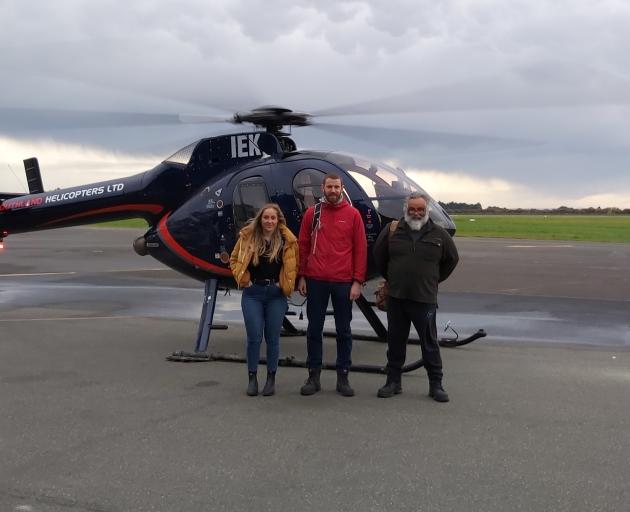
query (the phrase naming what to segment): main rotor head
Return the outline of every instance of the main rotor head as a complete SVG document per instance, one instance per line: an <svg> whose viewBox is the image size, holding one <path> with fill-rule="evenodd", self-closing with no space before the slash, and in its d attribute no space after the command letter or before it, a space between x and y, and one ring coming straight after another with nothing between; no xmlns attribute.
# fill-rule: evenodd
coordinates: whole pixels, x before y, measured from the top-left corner
<svg viewBox="0 0 630 512"><path fill-rule="evenodd" d="M268 132L279 134L284 126L307 126L312 124L311 114L300 112L295 112L290 109L277 106L270 105L258 107L248 112L236 112L233 117L233 122L238 124L247 123L251 123L256 126L265 128Z"/></svg>

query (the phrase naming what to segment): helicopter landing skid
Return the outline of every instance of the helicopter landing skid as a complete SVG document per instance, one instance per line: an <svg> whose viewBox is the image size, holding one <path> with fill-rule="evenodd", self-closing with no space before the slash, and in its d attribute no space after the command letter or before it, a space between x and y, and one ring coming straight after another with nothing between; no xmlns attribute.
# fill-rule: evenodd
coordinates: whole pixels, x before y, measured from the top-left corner
<svg viewBox="0 0 630 512"><path fill-rule="evenodd" d="M212 324L218 288L218 280L212 279L205 282L205 295L195 348L195 352L176 351L165 359L174 362L197 362L222 361L243 363L247 361L243 357L231 354L210 354L206 352L208 347L210 332L217 329L223 330L227 329L227 325L218 325ZM352 337L357 340L386 342L387 331L380 319L374 312L370 303L361 295L356 301L359 308L377 334L377 336L361 335L356 334ZM466 338L460 340L459 335L448 322L445 330L452 330L455 337L443 337L438 340L440 346L452 348L468 344L487 335L483 328ZM295 327L286 315L283 320L281 336L304 336L306 332ZM354 365L349 368L353 371L381 374L385 373L385 367L373 365ZM307 363L296 359L292 356L280 359L279 366L307 368ZM423 366L423 361L421 359L403 367L402 372L412 371ZM325 362L321 369L334 370L336 366ZM335 337L337 333L326 331L322 335L329 337ZM413 338L408 340L408 344L419 344L419 340ZM261 359L260 363L265 364L265 360Z"/></svg>
<svg viewBox="0 0 630 512"><path fill-rule="evenodd" d="M216 298L218 290L218 279L210 279L205 282L204 294L204 298L195 348L195 352L176 351L165 359L175 362L205 362L210 360L210 356L206 352L208 346L210 334L212 330L225 330L229 327L225 325L212 324L216 302Z"/></svg>
<svg viewBox="0 0 630 512"><path fill-rule="evenodd" d="M374 303L369 302L362 294L356 301L357 305L368 321L370 325L374 330L376 335L353 334L353 339L364 341L372 341L386 343L387 339L387 330L381 320L376 314L373 309ZM487 335L484 329L480 329L472 335L459 340L459 335L451 325L449 320L446 326L445 331L451 330L455 336L447 337L443 337L438 339L440 346L448 348L454 348L468 344ZM285 316L283 322L281 336L305 336L307 331L296 328L290 320ZM336 332L330 331L324 331L322 336L329 337L336 337ZM409 338L407 343L416 345L420 343L420 340L416 338Z"/></svg>
<svg viewBox="0 0 630 512"><path fill-rule="evenodd" d="M174 362L207 362L212 360L210 355L205 352L193 352L177 351L166 357L166 360Z"/></svg>
<svg viewBox="0 0 630 512"><path fill-rule="evenodd" d="M377 374L387 374L386 366L382 366L361 364L350 365L349 371L354 372L359 372ZM233 354L212 353L208 357L207 361L215 361L241 363L246 363L246 359L239 355ZM296 359L293 355L279 359L278 364L281 367L308 368L306 361ZM402 373L406 373L417 369L423 367L423 362L421 359L403 366ZM326 370L337 370L336 364L328 363L323 363L321 369ZM266 358L260 358L259 365L266 365Z"/></svg>

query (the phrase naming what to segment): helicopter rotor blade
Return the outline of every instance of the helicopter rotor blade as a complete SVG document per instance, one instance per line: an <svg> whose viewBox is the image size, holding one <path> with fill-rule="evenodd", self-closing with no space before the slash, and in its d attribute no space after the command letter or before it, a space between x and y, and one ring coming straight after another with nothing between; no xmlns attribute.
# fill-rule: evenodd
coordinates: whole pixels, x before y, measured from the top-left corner
<svg viewBox="0 0 630 512"><path fill-rule="evenodd" d="M156 40L149 34L123 32L116 35L88 34L57 34L42 38L14 38L6 42L3 58L3 86L19 91L17 98L27 97L24 92L32 90L20 86L25 80L31 84L37 84L37 101L53 100L40 105L61 105L70 109L75 106L53 101L70 97L89 99L90 103L76 106L82 109L109 110L98 101L107 98L126 98L128 106L121 106L122 110L141 108L132 105L153 105L159 111L169 111L160 105L172 104L174 111L227 113L228 116L249 104L260 104L264 102L259 83L229 74L222 75L229 87L208 87L206 80L189 78L190 62L179 60L172 64L168 81L162 79L164 62L160 59L153 59L143 62L142 73L129 73L128 62L114 57L133 48L142 54L154 55ZM200 77L215 73L215 65L212 61L194 60L195 76ZM50 62L44 55L64 55L64 63ZM99 65L93 66L94 55L99 55ZM29 70L25 69L23 62L30 62Z"/></svg>
<svg viewBox="0 0 630 512"><path fill-rule="evenodd" d="M414 130L376 127L327 123L314 123L310 127L317 129L395 148L424 147L436 147L448 149L490 149L494 150L517 149L541 145L536 141L468 134L421 130Z"/></svg>
<svg viewBox="0 0 630 512"><path fill-rule="evenodd" d="M0 107L0 129L73 129L169 125L222 123L232 121L224 117L203 115L152 113L85 111L79 110L32 109L26 108L14 108Z"/></svg>
<svg viewBox="0 0 630 512"><path fill-rule="evenodd" d="M420 89L397 95L315 111L311 113L314 117L337 116L459 111L562 107L578 107L598 105L630 104L630 83L624 79L603 74L591 81L580 80L576 86L568 88L561 84L538 82L527 77L512 75L499 78L491 78L472 80L465 83L455 83L443 86Z"/></svg>

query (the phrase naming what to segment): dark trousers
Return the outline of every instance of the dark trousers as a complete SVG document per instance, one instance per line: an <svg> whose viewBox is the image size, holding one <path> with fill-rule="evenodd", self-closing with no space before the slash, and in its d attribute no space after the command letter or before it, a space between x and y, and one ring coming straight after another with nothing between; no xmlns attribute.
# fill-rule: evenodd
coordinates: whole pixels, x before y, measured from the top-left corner
<svg viewBox="0 0 630 512"><path fill-rule="evenodd" d="M405 362L407 345L410 329L410 324L414 325L419 337L423 362L430 381L436 381L441 382L443 374L442 369L442 363L437 336L436 317L436 305L397 298L389 296L388 301L387 317L388 321L388 348L387 352L388 370L392 375L398 376Z"/></svg>
<svg viewBox="0 0 630 512"><path fill-rule="evenodd" d="M337 356L336 365L338 369L348 369L351 365L352 338L350 325L352 318L352 303L349 298L350 291L352 283L346 283L323 281L307 278L307 316L308 320L307 337L307 350L308 354L307 365L309 369L321 368L323 347L322 336L326 312L330 298L332 302L336 330L337 350Z"/></svg>

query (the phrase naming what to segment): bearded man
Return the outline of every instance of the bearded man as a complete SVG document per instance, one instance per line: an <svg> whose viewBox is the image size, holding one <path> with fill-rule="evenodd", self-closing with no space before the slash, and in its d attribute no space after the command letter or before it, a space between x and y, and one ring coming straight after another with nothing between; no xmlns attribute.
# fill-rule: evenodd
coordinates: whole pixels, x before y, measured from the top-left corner
<svg viewBox="0 0 630 512"><path fill-rule="evenodd" d="M303 396L312 395L321 390L320 379L323 346L322 335L328 302L332 300L337 339L337 380L336 389L342 396L349 397L355 395L348 378L348 371L351 365L352 337L351 330L352 304L361 294L362 285L366 279L367 256L367 244L364 226L360 213L344 198L342 178L335 174L327 174L321 186L323 196L320 203L307 209L302 220L299 236L299 275L298 290L303 296L307 296L307 344L309 376L300 391Z"/></svg>
<svg viewBox="0 0 630 512"><path fill-rule="evenodd" d="M450 235L441 227L433 223L429 216L428 197L415 191L404 202L404 216L390 234L390 224L384 227L376 241L374 249L375 261L380 272L388 280L389 292L387 314L388 325L387 378L385 385L378 390L377 396L387 398L402 392L401 373L406 357L407 341L412 323L419 336L423 361L429 380L429 396L439 402L449 402L449 397L442 385L443 373L436 326L438 283L446 279L454 271L459 259L457 249Z"/></svg>

